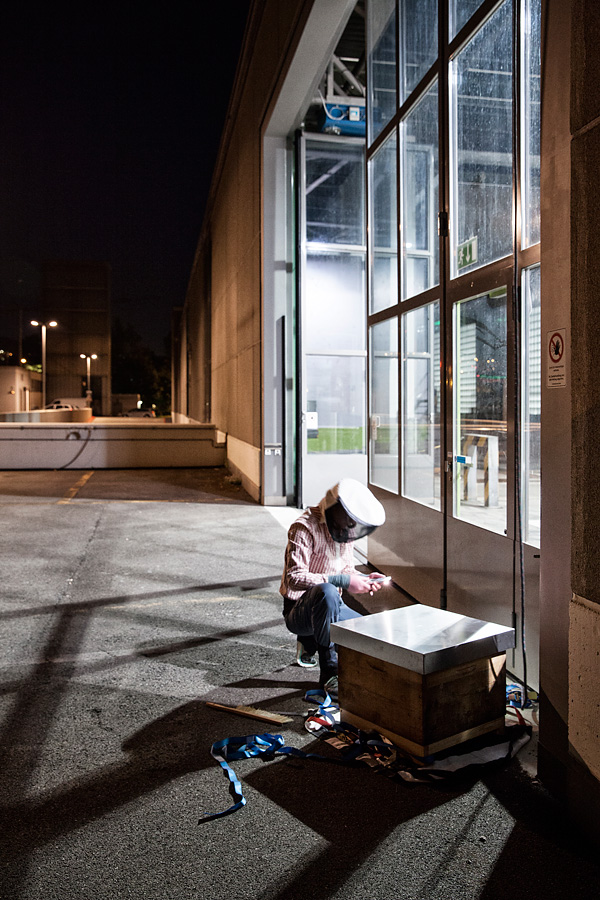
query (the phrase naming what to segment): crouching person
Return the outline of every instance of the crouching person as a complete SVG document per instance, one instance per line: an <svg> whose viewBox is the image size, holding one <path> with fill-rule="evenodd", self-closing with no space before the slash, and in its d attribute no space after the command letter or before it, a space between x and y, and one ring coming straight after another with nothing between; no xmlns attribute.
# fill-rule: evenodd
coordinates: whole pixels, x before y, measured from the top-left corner
<svg viewBox="0 0 600 900"><path fill-rule="evenodd" d="M299 638L300 663L307 665L311 657L318 654L320 670L319 686L336 702L338 697L337 652L330 638L330 623L360 616L345 604L342 598L342 588L353 594L373 593L381 588L382 575L363 575L356 570L354 563L353 542L371 533L385 521L385 510L370 490L356 480L346 478L329 490L318 506L308 508L290 527L280 592L283 597L283 613L287 628Z"/></svg>

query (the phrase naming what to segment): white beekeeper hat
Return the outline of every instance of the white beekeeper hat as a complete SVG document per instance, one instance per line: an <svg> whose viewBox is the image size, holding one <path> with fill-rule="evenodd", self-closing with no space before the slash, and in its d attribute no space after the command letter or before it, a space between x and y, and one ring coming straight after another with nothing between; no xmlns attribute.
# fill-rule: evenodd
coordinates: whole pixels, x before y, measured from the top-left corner
<svg viewBox="0 0 600 900"><path fill-rule="evenodd" d="M354 541L369 534L385 522L385 511L383 506L366 486L353 478L345 478L328 491L322 507L331 536L337 541L343 542ZM352 522L339 522L335 513L335 507L339 504Z"/></svg>

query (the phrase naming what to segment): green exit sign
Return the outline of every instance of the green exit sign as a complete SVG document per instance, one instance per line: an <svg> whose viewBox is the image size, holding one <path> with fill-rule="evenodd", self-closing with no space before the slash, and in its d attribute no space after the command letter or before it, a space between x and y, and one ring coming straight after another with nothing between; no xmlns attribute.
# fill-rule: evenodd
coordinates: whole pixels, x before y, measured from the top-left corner
<svg viewBox="0 0 600 900"><path fill-rule="evenodd" d="M459 270L478 262L478 254L477 237L472 237L467 241L458 245L457 250L457 268Z"/></svg>

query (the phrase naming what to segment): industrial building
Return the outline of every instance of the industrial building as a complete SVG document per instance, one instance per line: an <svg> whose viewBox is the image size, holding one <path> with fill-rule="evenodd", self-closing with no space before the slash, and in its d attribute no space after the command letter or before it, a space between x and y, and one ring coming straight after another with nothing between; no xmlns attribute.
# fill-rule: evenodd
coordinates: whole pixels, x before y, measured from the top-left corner
<svg viewBox="0 0 600 900"><path fill-rule="evenodd" d="M173 411L181 419L210 422L227 436L227 463L256 501L268 505L312 505L339 478L350 475L367 483L385 506L388 521L369 540L366 557L416 601L515 627L518 640L508 668L540 694L539 777L567 806L572 817L597 840L600 793L600 553L596 539L600 475L594 456L600 413L595 361L600 322L597 305L600 252L596 218L600 145L600 10L593 0L257 0L252 6L185 304L174 320Z"/></svg>
<svg viewBox="0 0 600 900"><path fill-rule="evenodd" d="M42 271L41 314L44 321L54 320L58 324L46 333L47 401L63 397L85 397L88 391L96 415L111 415L111 272L109 263L90 261L67 261L53 260L43 262Z"/></svg>

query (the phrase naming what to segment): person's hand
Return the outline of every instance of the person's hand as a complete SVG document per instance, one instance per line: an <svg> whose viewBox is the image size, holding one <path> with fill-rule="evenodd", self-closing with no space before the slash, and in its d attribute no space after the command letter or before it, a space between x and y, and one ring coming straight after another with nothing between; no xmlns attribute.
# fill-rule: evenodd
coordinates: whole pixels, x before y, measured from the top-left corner
<svg viewBox="0 0 600 900"><path fill-rule="evenodd" d="M352 572L350 575L350 583L348 589L351 594L355 594L372 593L379 590L384 583L380 580L373 580L370 575L363 575L357 572ZM373 573L374 575L378 573Z"/></svg>

